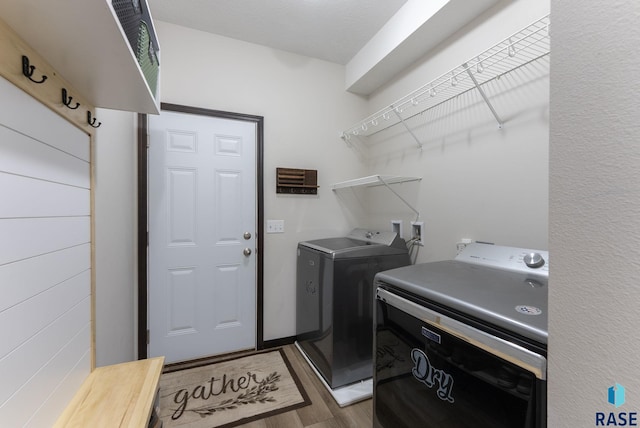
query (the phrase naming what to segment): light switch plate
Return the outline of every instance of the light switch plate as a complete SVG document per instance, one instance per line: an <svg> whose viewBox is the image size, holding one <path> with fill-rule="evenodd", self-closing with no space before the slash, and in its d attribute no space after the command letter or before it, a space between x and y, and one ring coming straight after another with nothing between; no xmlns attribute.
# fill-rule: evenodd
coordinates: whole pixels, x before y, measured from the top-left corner
<svg viewBox="0 0 640 428"><path fill-rule="evenodd" d="M266 233L284 233L284 220L267 220L267 228Z"/></svg>

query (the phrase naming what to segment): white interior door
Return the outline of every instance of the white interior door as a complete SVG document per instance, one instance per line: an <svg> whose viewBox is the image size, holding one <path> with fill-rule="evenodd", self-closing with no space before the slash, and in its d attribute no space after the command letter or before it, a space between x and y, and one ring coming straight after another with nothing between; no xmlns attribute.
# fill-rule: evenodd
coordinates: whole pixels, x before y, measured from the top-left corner
<svg viewBox="0 0 640 428"><path fill-rule="evenodd" d="M149 152L149 298L150 356L165 356L168 363L256 347L256 261L255 249L256 213L256 124L244 121L163 110L159 116L149 116L150 147Z"/></svg>

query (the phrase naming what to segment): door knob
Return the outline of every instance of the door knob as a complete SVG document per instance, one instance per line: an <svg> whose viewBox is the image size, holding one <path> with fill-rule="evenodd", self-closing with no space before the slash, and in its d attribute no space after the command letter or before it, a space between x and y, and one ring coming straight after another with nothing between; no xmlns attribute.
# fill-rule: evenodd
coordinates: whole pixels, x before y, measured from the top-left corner
<svg viewBox="0 0 640 428"><path fill-rule="evenodd" d="M243 250L243 254L248 257L249 256L250 256L252 252L250 248L246 248Z"/></svg>
<svg viewBox="0 0 640 428"><path fill-rule="evenodd" d="M251 237L252 236L250 232L246 231L248 232L244 232L243 237L245 240L249 240Z"/></svg>

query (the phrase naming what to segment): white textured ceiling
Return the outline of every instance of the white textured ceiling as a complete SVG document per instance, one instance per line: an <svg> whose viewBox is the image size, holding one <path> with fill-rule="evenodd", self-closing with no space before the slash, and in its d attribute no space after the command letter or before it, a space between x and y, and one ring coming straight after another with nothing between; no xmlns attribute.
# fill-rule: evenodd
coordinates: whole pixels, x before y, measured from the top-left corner
<svg viewBox="0 0 640 428"><path fill-rule="evenodd" d="M346 64L408 0L148 0L151 12L154 19L168 22L224 36L341 64Z"/></svg>

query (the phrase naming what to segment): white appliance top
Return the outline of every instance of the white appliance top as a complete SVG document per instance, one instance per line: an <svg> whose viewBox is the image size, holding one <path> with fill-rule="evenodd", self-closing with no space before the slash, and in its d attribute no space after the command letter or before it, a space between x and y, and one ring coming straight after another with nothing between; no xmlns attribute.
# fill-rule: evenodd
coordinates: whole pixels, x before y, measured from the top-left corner
<svg viewBox="0 0 640 428"><path fill-rule="evenodd" d="M549 256L548 251L502 246L478 242L468 244L454 260L518 272L540 275L544 276L548 278L549 274Z"/></svg>

